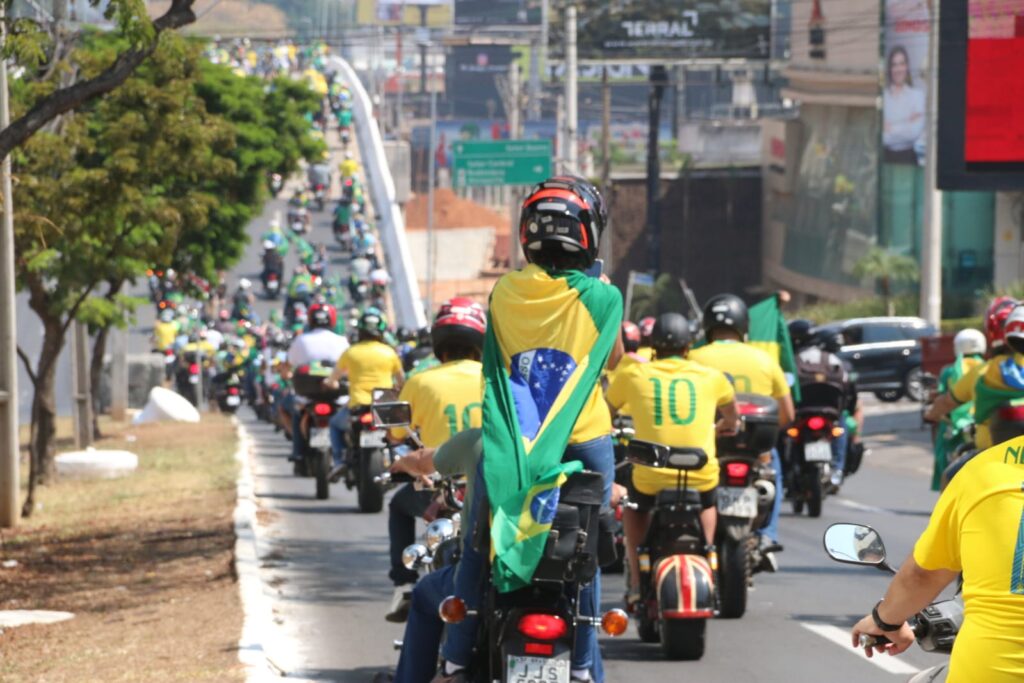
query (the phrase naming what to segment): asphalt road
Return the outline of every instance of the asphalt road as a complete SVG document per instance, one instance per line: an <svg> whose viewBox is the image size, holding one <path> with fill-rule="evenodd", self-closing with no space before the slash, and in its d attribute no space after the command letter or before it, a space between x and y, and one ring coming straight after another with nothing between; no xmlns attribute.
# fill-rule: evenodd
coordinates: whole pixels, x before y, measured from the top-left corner
<svg viewBox="0 0 1024 683"><path fill-rule="evenodd" d="M878 571L835 564L824 555L821 539L824 529L833 522L852 521L870 524L881 532L894 563L902 562L925 525L936 495L927 490L931 464L924 432L919 430L917 414L908 406L870 406L867 429L872 452L861 471L847 482L840 496L827 499L821 519L792 516L787 505L782 521L781 570L775 575L758 574L747 613L741 620L719 620L709 624L707 651L700 662L666 662L658 646L640 643L633 630L620 639L602 638L608 681L748 680L768 683L800 681L900 681L915 671L942 661L915 648L900 658L878 657L870 661L848 646L848 627L874 604L886 587L887 577ZM294 478L286 461L288 443L268 426L255 422L246 410L241 419L254 438L253 468L261 514L261 576L273 600L276 632L266 647L270 661L290 679L368 682L375 672L392 668L397 660L391 641L402 638L402 628L382 619L392 591L387 575L386 514L358 514L353 493L335 485L328 501L314 501L312 480ZM625 590L621 575L604 579L605 606L616 606Z"/></svg>

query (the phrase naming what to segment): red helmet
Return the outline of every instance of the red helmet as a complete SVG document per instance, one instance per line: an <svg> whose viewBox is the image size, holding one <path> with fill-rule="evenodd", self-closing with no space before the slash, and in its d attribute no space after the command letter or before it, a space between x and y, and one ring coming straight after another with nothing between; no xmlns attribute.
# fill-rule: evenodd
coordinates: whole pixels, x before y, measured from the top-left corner
<svg viewBox="0 0 1024 683"><path fill-rule="evenodd" d="M630 321L623 321L621 328L621 332L624 345L627 352L636 351L640 345L642 336L640 328L634 323Z"/></svg>
<svg viewBox="0 0 1024 683"><path fill-rule="evenodd" d="M532 264L547 246L560 248L564 253L579 255L581 269L589 268L597 257L601 233L603 225L597 211L586 198L587 193L564 185L560 187L547 187L541 183L523 203L520 217L519 236L526 260Z"/></svg>
<svg viewBox="0 0 1024 683"><path fill-rule="evenodd" d="M332 330L336 327L337 313L333 305L322 303L315 303L309 307L307 312L308 318L308 330L321 329L325 329Z"/></svg>
<svg viewBox="0 0 1024 683"><path fill-rule="evenodd" d="M1024 305L1018 304L1009 310L1003 330L1005 342L1015 353L1024 353Z"/></svg>
<svg viewBox="0 0 1024 683"><path fill-rule="evenodd" d="M994 299L989 306L985 318L985 329L990 351L1004 345L1004 325L1012 310L1018 303L1014 298L1006 296L1001 296Z"/></svg>
<svg viewBox="0 0 1024 683"><path fill-rule="evenodd" d="M641 334L641 343L649 345L654 326L656 322L656 318L652 316L648 316L639 321L639 327Z"/></svg>
<svg viewBox="0 0 1024 683"><path fill-rule="evenodd" d="M439 309L431 330L431 341L435 354L440 356L445 346L454 343L482 350L486 331L487 322L486 313L481 305L470 299L463 297L455 297L443 303Z"/></svg>

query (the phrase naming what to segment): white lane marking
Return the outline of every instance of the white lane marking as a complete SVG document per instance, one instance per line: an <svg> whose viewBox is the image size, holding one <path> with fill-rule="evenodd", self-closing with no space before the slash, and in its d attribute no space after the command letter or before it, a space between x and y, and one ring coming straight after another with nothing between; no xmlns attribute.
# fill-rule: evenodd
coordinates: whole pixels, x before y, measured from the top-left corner
<svg viewBox="0 0 1024 683"><path fill-rule="evenodd" d="M841 647L851 654L861 656L866 661L880 668L889 673L897 675L911 675L919 673L919 669L895 657L885 654L877 654L869 659L858 650L852 648L849 631L827 624L799 622L802 627Z"/></svg>
<svg viewBox="0 0 1024 683"><path fill-rule="evenodd" d="M891 511L881 507L863 504L855 501L836 496L834 499L835 503L844 507L864 512L877 513L886 513Z"/></svg>

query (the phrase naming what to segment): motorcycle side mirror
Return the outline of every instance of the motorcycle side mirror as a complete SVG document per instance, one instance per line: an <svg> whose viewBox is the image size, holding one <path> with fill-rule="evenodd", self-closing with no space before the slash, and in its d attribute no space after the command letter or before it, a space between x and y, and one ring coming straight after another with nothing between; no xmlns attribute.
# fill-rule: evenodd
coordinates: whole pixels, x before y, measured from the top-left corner
<svg viewBox="0 0 1024 683"><path fill-rule="evenodd" d="M399 394L398 391L392 388L374 388L371 393L373 403L396 402Z"/></svg>
<svg viewBox="0 0 1024 683"><path fill-rule="evenodd" d="M866 566L873 566L892 571L891 567L887 564L885 547L878 532L869 526L845 523L840 523L829 526L824 533L823 542L826 553L834 560L838 562Z"/></svg>
<svg viewBox="0 0 1024 683"><path fill-rule="evenodd" d="M390 428L405 427L411 424L411 405L407 402L389 402L387 403L376 403L372 404L373 422L375 427L382 428Z"/></svg>

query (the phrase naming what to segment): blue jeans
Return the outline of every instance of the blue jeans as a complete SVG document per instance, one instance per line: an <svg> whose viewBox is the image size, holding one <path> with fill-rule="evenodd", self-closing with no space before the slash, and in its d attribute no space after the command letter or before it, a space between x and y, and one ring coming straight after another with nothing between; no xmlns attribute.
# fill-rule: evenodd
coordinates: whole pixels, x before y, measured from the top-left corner
<svg viewBox="0 0 1024 683"><path fill-rule="evenodd" d="M832 454L832 467L833 471L843 472L845 468L846 459L849 440L849 434L845 428L842 434L834 439L831 444ZM845 418L846 414L844 411L840 424L845 426Z"/></svg>
<svg viewBox="0 0 1024 683"><path fill-rule="evenodd" d="M784 494L783 474L781 460L777 449L773 448L771 452L772 458L772 466L775 470L775 480L776 494L771 512L765 524L760 531L761 535L773 543L779 543L778 532L779 520Z"/></svg>
<svg viewBox="0 0 1024 683"><path fill-rule="evenodd" d="M332 417L329 425L332 450L332 458L335 466L339 465L344 461L345 445L345 434L349 428L350 412L347 406L342 406Z"/></svg>
<svg viewBox="0 0 1024 683"><path fill-rule="evenodd" d="M474 495L463 521L463 552L455 582L455 594L462 598L471 610L479 609L485 586L486 561L475 549L472 542L473 530L486 493L481 464L478 469ZM614 451L611 436L604 436L584 443L569 445L562 461L581 461L587 470L600 473L604 480L604 504L609 504L614 474ZM576 629L572 665L573 669L590 669L594 683L602 683L604 679L603 665L594 627L589 624L579 624ZM476 639L478 627L477 617L469 617L459 624L450 626L442 654L445 660L461 665L468 665ZM599 610L600 590L600 571L591 583L583 587L580 593L579 612L586 616L596 616Z"/></svg>
<svg viewBox="0 0 1024 683"><path fill-rule="evenodd" d="M443 599L454 592L455 584L455 567L450 566L422 577L412 591L411 607L405 630L402 649L393 683L429 683L435 674L439 647L444 629L444 625L437 612Z"/></svg>
<svg viewBox="0 0 1024 683"><path fill-rule="evenodd" d="M294 393L288 393L282 400L282 406L284 410L290 414L292 421L292 452L289 460L294 461L298 461L302 459L306 446L308 445L301 432L301 411L296 405L295 401L296 397Z"/></svg>

